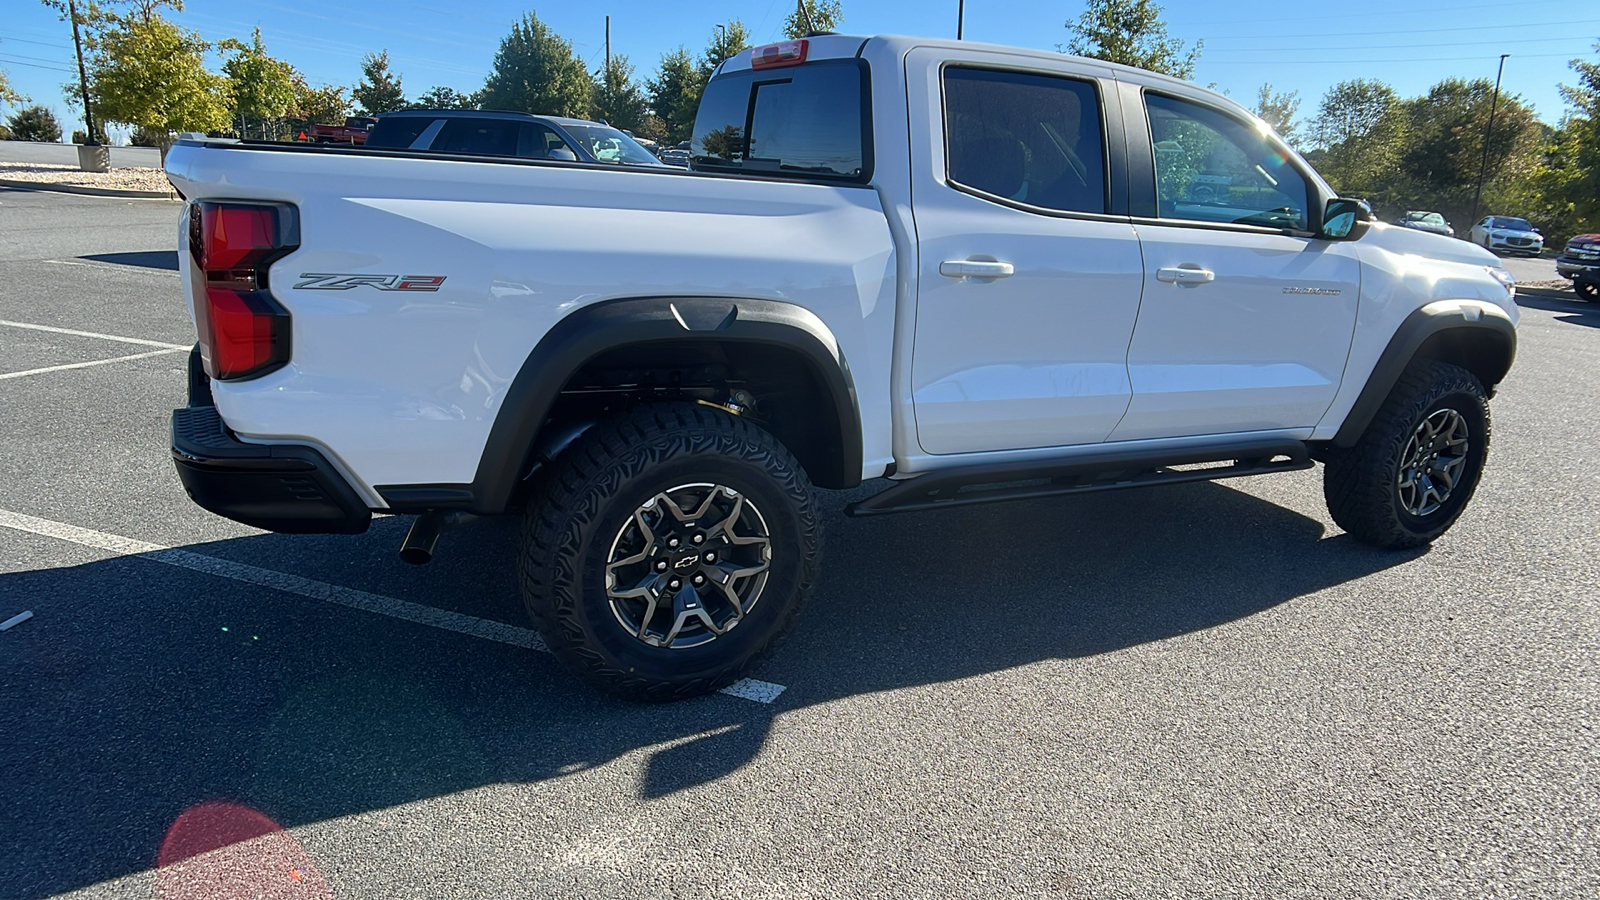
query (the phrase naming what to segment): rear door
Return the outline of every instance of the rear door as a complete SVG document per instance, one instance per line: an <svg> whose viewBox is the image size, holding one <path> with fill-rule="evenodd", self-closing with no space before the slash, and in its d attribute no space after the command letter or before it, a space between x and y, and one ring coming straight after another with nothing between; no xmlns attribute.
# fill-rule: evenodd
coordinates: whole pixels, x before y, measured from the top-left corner
<svg viewBox="0 0 1600 900"><path fill-rule="evenodd" d="M1143 251L1145 289L1127 361L1134 396L1111 439L1126 440L1315 427L1338 389L1353 336L1360 289L1360 268L1352 242L1320 241L1308 232L1318 194L1287 152L1256 123L1217 105L1128 87L1122 104L1128 115L1131 200Z"/></svg>
<svg viewBox="0 0 1600 900"><path fill-rule="evenodd" d="M912 378L917 440L928 454L952 454L1090 443L1105 440L1126 410L1131 394L1125 359L1139 304L1142 275L1139 243L1117 188L1124 174L1117 117L1108 113L1107 72L996 53L928 49L907 54L909 108L929 118L911 128L912 190L919 263Z"/></svg>

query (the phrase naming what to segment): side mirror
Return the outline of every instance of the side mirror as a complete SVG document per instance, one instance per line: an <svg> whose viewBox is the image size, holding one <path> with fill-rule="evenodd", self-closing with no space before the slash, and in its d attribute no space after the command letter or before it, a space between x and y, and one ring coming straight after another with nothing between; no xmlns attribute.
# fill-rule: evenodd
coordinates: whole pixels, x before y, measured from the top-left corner
<svg viewBox="0 0 1600 900"><path fill-rule="evenodd" d="M1323 223L1317 237L1328 240L1357 240L1365 231L1367 226L1374 218L1370 205L1364 200L1345 198L1336 198L1328 202L1323 218Z"/></svg>
<svg viewBox="0 0 1600 900"><path fill-rule="evenodd" d="M578 161L578 157L572 150L565 147L559 147L550 150L547 155L547 159L569 161Z"/></svg>

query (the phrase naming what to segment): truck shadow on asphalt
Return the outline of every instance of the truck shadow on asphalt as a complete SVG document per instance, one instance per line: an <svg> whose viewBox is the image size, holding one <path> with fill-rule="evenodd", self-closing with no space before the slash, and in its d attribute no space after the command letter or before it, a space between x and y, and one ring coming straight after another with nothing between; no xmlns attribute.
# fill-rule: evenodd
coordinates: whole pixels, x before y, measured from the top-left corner
<svg viewBox="0 0 1600 900"><path fill-rule="evenodd" d="M1219 484L1196 484L869 519L843 519L842 505L880 485L823 497L828 531L821 582L788 643L753 675L788 686L771 706L719 695L671 705L634 705L599 696L567 675L548 654L476 639L132 557L0 576L0 609L34 607L37 618L0 637L1 753L0 830L12 836L0 897L41 897L153 868L166 830L187 810L209 801L237 802L288 828L507 783L551 782L532 796L614 790L647 801L734 775L761 753L775 720L785 712L869 693L951 682L1035 664L1095 656L1216 628L1417 558L1372 551L1300 514ZM518 526L511 520L480 520L447 535L432 565L412 569L394 558L408 519L384 518L362 537L259 536L188 546L187 550L523 626L512 565ZM559 781L607 764L614 769L570 786ZM1073 683L1063 679L1061 703L1071 708Z"/></svg>
<svg viewBox="0 0 1600 900"><path fill-rule="evenodd" d="M1527 289L1519 289L1516 299L1517 304L1522 307L1533 308L1564 315L1558 316L1557 321L1566 323L1591 327L1600 327L1600 305L1577 299L1571 290Z"/></svg>

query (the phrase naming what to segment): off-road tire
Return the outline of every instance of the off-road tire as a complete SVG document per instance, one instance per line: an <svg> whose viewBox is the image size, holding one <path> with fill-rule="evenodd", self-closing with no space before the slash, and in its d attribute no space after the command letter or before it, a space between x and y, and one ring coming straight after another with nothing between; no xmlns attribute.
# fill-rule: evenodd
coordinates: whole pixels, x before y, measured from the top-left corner
<svg viewBox="0 0 1600 900"><path fill-rule="evenodd" d="M1490 419L1486 391L1475 376L1460 367L1433 360L1417 360L1407 368L1355 446L1330 450L1325 462L1324 489L1327 506L1335 522L1348 533L1367 544L1386 549L1412 548L1431 542L1450 528L1469 502L1483 471L1490 439ZM1425 515L1412 515L1402 502L1400 478L1408 444L1426 419L1444 409L1454 409L1465 423L1468 435L1465 465L1454 486L1437 509Z"/></svg>
<svg viewBox="0 0 1600 900"><path fill-rule="evenodd" d="M630 700L668 701L711 692L731 684L776 646L792 624L815 582L821 533L811 482L797 461L772 435L749 421L701 404L671 403L638 407L588 429L542 476L524 516L519 553L519 577L525 606L553 653L573 672L602 691ZM759 597L739 622L705 644L689 647L652 646L624 627L607 589L607 569L629 521L663 492L694 483L727 486L755 506L770 537L770 564Z"/></svg>
<svg viewBox="0 0 1600 900"><path fill-rule="evenodd" d="M1592 281L1575 280L1573 286L1574 293L1580 299L1592 302L1600 301L1600 283Z"/></svg>

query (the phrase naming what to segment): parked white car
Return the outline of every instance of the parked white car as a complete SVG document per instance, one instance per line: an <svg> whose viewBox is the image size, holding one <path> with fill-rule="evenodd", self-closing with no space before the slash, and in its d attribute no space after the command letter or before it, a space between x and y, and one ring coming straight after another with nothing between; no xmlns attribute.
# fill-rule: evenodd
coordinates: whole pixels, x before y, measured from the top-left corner
<svg viewBox="0 0 1600 900"><path fill-rule="evenodd" d="M1514 283L1493 254L1459 240L1376 222L1363 202L1339 197L1294 150L1237 102L1170 77L1091 59L950 40L826 35L755 48L721 63L702 93L688 170L539 159L451 157L405 149L334 153L312 146L180 140L165 167L184 197L180 283L198 326L186 407L173 413L172 455L191 498L212 512L277 532L360 533L375 513L417 515L401 557L424 562L443 528L465 515L522 515L517 564L524 602L554 654L591 683L621 696L664 700L717 689L740 677L788 628L819 575L822 511L811 486L842 489L891 478L849 511L871 515L1298 470L1321 462L1331 518L1355 538L1382 548L1415 547L1440 537L1466 508L1488 457L1490 397L1511 366L1516 346ZM1057 506L1033 502L999 523L1066 514Z"/></svg>
<svg viewBox="0 0 1600 900"><path fill-rule="evenodd" d="M1523 218L1500 216L1486 216L1472 227L1468 240L1493 252L1520 253L1535 257L1543 251L1543 237L1536 227Z"/></svg>

